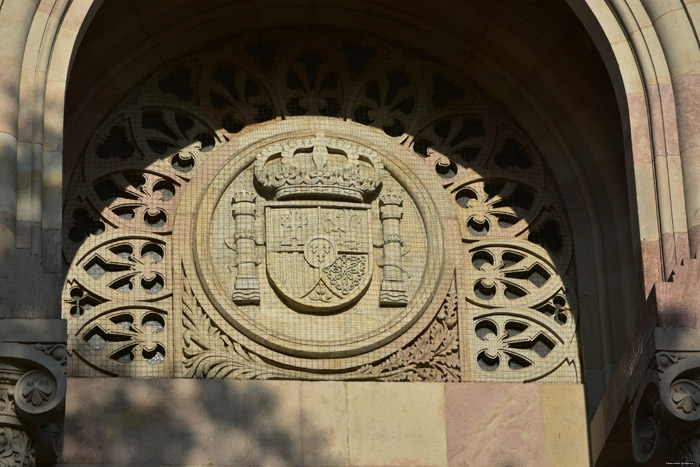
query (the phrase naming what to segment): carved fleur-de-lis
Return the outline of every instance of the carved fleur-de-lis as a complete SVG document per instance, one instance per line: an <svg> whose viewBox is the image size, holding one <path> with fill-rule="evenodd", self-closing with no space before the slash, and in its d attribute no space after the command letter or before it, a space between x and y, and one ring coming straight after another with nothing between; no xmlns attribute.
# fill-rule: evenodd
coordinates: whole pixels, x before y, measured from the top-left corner
<svg viewBox="0 0 700 467"><path fill-rule="evenodd" d="M147 172L136 174L126 174L119 172L97 181L94 185L97 195L107 208L110 216L121 224L131 226L135 228L145 228L162 230L168 228L168 213L173 212L179 187L174 181L167 177Z"/></svg>
<svg viewBox="0 0 700 467"><path fill-rule="evenodd" d="M131 293L132 291L140 296L151 298L163 290L167 273L167 266L163 260L165 253L162 245L142 238L133 238L128 241L116 242L98 249L84 261L83 267L89 276L98 284L123 293Z"/></svg>
<svg viewBox="0 0 700 467"><path fill-rule="evenodd" d="M540 330L533 326L528 326L522 323L513 321L505 325L499 325L490 321L483 321L477 325L477 335L480 340L477 354L483 363L482 368L488 371L494 371L505 365L513 369L518 369L510 364L515 362L519 368L538 364L544 361L546 354L535 348L536 341L542 338Z"/></svg>
<svg viewBox="0 0 700 467"><path fill-rule="evenodd" d="M152 309L132 308L126 311L122 310L105 314L97 320L95 326L86 329L83 338L94 352L98 352L113 360L123 364L129 364L136 360L143 360L153 365L159 364L164 360L167 337L165 333L166 322L163 314Z"/></svg>

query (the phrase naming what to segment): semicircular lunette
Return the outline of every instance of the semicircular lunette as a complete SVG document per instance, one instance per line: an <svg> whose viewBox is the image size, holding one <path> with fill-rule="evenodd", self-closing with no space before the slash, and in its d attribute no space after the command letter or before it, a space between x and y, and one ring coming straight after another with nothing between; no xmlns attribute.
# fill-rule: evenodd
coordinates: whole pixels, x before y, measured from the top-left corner
<svg viewBox="0 0 700 467"><path fill-rule="evenodd" d="M64 209L64 256L69 264L63 300L74 349L81 347L80 360L108 374L137 375L135 368L158 368L157 375L209 376L217 371L191 371L180 358L187 343L171 328L186 322L179 272L182 267L207 312L207 339L218 344L196 350L206 363L227 354L270 366L263 372L233 370L225 374L240 378L383 379L513 381L580 381L575 336L578 307L570 276L574 263L571 233L559 192L534 142L463 74L375 38L350 32L258 31L166 63L136 86L91 134L69 186ZM163 318L163 332L181 341L146 341L142 310ZM200 244L213 252L195 267L177 263ZM256 178L254 160L273 147L265 179ZM440 318L439 305L447 294L455 303L453 316ZM211 223L194 238L192 223L203 215ZM411 308L415 300L431 309L424 316ZM158 355L174 359L171 365L151 365ZM439 364L423 351L445 352ZM463 272L447 291L447 282L456 269ZM229 188L216 187L220 171ZM225 291L207 303L210 290ZM430 261L444 262L426 273ZM443 256L430 258L437 244ZM246 319L232 319L242 308ZM374 336L367 329L384 329ZM387 160L392 170L380 169Z"/></svg>

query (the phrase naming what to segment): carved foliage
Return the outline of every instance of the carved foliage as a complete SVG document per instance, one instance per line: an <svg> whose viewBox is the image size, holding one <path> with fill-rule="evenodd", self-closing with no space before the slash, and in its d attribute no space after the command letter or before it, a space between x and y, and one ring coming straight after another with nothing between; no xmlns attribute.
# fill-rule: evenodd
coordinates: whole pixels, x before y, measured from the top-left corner
<svg viewBox="0 0 700 467"><path fill-rule="evenodd" d="M367 375L379 380L396 381L431 381L460 382L459 341L457 322L458 318L458 299L453 281L448 293L438 313L429 328L410 345L394 354L385 361L378 365L365 368Z"/></svg>
<svg viewBox="0 0 700 467"><path fill-rule="evenodd" d="M681 445L679 449L679 460L685 464L689 464L695 466L700 464L700 435L696 435L691 437L683 443Z"/></svg>
<svg viewBox="0 0 700 467"><path fill-rule="evenodd" d="M655 366L658 376L661 397L667 408L679 419L690 422L700 421L700 354L693 352L658 352L655 356Z"/></svg>
<svg viewBox="0 0 700 467"><path fill-rule="evenodd" d="M314 373L276 366L252 352L221 331L210 319L195 296L186 279L182 302L183 328L183 364L189 377L256 379L264 378L325 380L330 379L390 381L434 381L455 382L460 381L459 346L458 331L458 301L454 280L437 315L427 330L414 341L379 364L365 366L342 374Z"/></svg>
<svg viewBox="0 0 700 467"><path fill-rule="evenodd" d="M25 467L30 467L35 465L35 451L32 439L26 431L16 428L8 426L0 426L0 467L14 467L18 466Z"/></svg>
<svg viewBox="0 0 700 467"><path fill-rule="evenodd" d="M212 323L210 319L195 296L187 280L185 278L182 302L182 324L184 329L183 336L183 364L189 377L208 378L220 378L255 379L268 378L281 375L283 371L276 372L258 356L250 352L241 345L233 340Z"/></svg>
<svg viewBox="0 0 700 467"><path fill-rule="evenodd" d="M10 336L9 341L0 342L0 466L34 466L36 461L35 445L39 450L38 456L40 462L54 462L60 454L60 445L53 449L44 445L44 441L51 441L44 437L44 431L53 425L62 424L66 391L65 358L65 347L60 344L33 344L12 342Z"/></svg>
<svg viewBox="0 0 700 467"><path fill-rule="evenodd" d="M698 462L698 441L700 434L698 423L700 419L700 352L658 351L632 399L630 408L631 414L634 455L637 461L644 463L656 460L673 459L688 462Z"/></svg>

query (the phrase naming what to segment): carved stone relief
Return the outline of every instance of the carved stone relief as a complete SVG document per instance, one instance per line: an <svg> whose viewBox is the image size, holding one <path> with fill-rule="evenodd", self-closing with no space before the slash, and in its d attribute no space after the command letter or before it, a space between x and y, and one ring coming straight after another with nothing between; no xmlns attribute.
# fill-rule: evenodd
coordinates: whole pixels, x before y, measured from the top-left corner
<svg viewBox="0 0 700 467"><path fill-rule="evenodd" d="M0 466L34 466L36 462L53 463L62 453L63 416L66 388L66 348L64 344L57 343L47 344L37 344L25 342L33 338L34 323L28 324L24 321L7 319L4 324L16 334L5 333L0 340ZM49 323L56 326L47 333L46 320L36 320L43 337L61 335L60 323ZM65 328L63 328L63 337L65 340Z"/></svg>
<svg viewBox="0 0 700 467"><path fill-rule="evenodd" d="M631 399L630 406L633 450L635 458L638 462L649 465L662 464L675 460L693 465L700 464L700 352L664 351L657 351L652 362L636 392Z"/></svg>
<svg viewBox="0 0 700 467"><path fill-rule="evenodd" d="M148 376L443 381L579 381L576 335L576 300L569 276L573 258L568 225L555 186L535 148L525 135L464 77L438 65L412 57L380 41L339 33L302 36L278 31L262 36L239 37L219 50L167 64L132 91L95 132L71 181L64 213L64 257L69 266L64 294L64 315L69 321L70 373Z"/></svg>
<svg viewBox="0 0 700 467"><path fill-rule="evenodd" d="M249 351L280 364L298 369L345 377L355 369L385 358L417 336L439 309L449 286L449 271L454 271L455 262L446 258L444 237L451 227L442 225L441 213L428 190L439 190L439 185L423 186L418 179L403 176L411 170L396 152L411 153L392 142L387 146L376 145L369 137L377 132L339 125L324 118L307 117L302 127L298 121L275 122L249 133L247 140L255 142L232 154L223 150L209 158L200 172L208 178L196 187L200 174L194 177L182 205L194 211L192 218L179 210L173 242L194 246L178 252L184 275L193 279L189 285L212 323L231 337ZM255 288L256 297L241 300L240 291ZM250 217L243 223L239 221L243 215ZM412 229L401 228L405 221ZM432 290L444 290L435 296Z"/></svg>

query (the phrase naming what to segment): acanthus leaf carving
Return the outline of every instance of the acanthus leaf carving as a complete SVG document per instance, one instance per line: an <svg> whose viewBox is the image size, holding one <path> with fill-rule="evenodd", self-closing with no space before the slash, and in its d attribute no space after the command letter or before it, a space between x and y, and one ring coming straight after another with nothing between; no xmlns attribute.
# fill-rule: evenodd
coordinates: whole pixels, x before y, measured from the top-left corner
<svg viewBox="0 0 700 467"><path fill-rule="evenodd" d="M447 295L438 313L427 331L418 337L413 343L390 356L387 360L376 366L367 366L364 370L365 374L379 380L394 381L432 381L455 382L460 381L459 346L458 329L457 325L458 301L454 278Z"/></svg>
<svg viewBox="0 0 700 467"><path fill-rule="evenodd" d="M44 336L54 336L48 339L45 344L36 344L25 342L0 341L0 466L33 466L37 461L53 463L60 454L60 450L43 450L44 443L49 440L45 435L45 429L49 426L62 423L66 393L65 356L65 346L60 343L61 324L48 321L39 328L45 331ZM33 325L25 321L21 324L31 333ZM18 333L18 340L24 340L22 333Z"/></svg>
<svg viewBox="0 0 700 467"><path fill-rule="evenodd" d="M223 378L252 379L267 378L275 376L275 372L270 370L268 365L258 356L250 352L241 345L222 333L219 328L214 325L194 295L187 281L185 279L182 306L182 311L184 332L183 364L187 370L187 377L208 378Z"/></svg>
<svg viewBox="0 0 700 467"><path fill-rule="evenodd" d="M696 435L691 437L682 444L679 449L680 454L679 459L682 463L691 465L695 466L700 465L700 435Z"/></svg>
<svg viewBox="0 0 700 467"><path fill-rule="evenodd" d="M34 444L29 434L24 430L9 426L0 426L0 467L30 467L35 465L35 451Z"/></svg>

